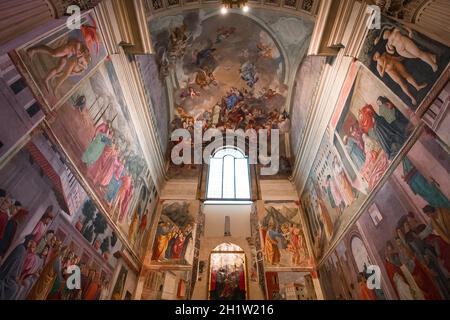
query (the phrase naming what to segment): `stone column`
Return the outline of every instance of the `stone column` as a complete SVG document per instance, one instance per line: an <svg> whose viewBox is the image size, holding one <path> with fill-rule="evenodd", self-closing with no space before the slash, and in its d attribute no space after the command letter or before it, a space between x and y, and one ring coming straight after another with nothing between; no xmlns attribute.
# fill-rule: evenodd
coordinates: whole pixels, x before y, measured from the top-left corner
<svg viewBox="0 0 450 320"><path fill-rule="evenodd" d="M449 46L450 44L450 26L448 23L448 17L450 14L450 4L448 0L413 0L403 4L403 0L393 0L388 2L384 0L371 0L372 2L380 7L383 13L426 35Z"/></svg>
<svg viewBox="0 0 450 320"><path fill-rule="evenodd" d="M411 18L411 22L417 25L419 32L421 29L426 33L437 36L437 40L441 40L448 44L450 43L450 26L448 23L450 12L450 5L448 0L430 0L418 7L414 14Z"/></svg>

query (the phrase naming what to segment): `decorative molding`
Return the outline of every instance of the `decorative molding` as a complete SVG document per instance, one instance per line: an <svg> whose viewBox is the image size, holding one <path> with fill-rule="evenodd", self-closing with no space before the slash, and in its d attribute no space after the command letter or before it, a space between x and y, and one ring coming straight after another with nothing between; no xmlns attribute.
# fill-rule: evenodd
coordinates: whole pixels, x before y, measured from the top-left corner
<svg viewBox="0 0 450 320"><path fill-rule="evenodd" d="M317 99L311 107L303 137L295 158L295 162L293 168L292 179L300 196L302 192L321 142L333 113L348 71L354 59L344 56L343 51L341 51L335 60L332 66L328 65L326 66L321 79L317 93Z"/></svg>
<svg viewBox="0 0 450 320"><path fill-rule="evenodd" d="M437 41L450 46L450 26L448 23L448 18L450 14L450 9L448 0L411 0L407 1L401 0L392 0L388 1L384 0L365 0L380 7L382 13L399 22Z"/></svg>
<svg viewBox="0 0 450 320"><path fill-rule="evenodd" d="M165 169L164 152L159 143L155 120L148 107L144 86L137 63L130 54L147 54L151 52L150 36L144 12L143 0L124 1L112 0L105 0L95 8L98 16L98 22L103 32L105 45L117 70L119 81L129 108L132 119L145 159L158 192L162 190L165 179ZM131 23L135 20L139 23Z"/></svg>
<svg viewBox="0 0 450 320"><path fill-rule="evenodd" d="M96 12L99 16L99 22L105 34L105 42L109 52L113 54L119 52L119 47L123 47L126 53L141 54L148 54L152 53L151 39L145 14L144 4L144 0L129 0L125 1L119 0L105 0L96 7Z"/></svg>
<svg viewBox="0 0 450 320"><path fill-rule="evenodd" d="M134 0L136 16L137 20L137 26L141 39L141 52L148 53L148 54L153 53L153 47L151 41L151 37L149 29L145 12L144 1L142 0Z"/></svg>
<svg viewBox="0 0 450 320"><path fill-rule="evenodd" d="M141 266L136 264L133 259L129 254L127 251L122 249L123 250L117 251L114 253L114 257L117 259L122 259L127 266L134 271L134 272L139 273Z"/></svg>
<svg viewBox="0 0 450 320"><path fill-rule="evenodd" d="M373 10L368 10L367 4L364 0L362 3L358 2L355 2L352 8L353 11L348 23L345 34L344 43L345 48L344 51L344 55L357 58L359 55L369 30L368 25L369 27L371 17Z"/></svg>
<svg viewBox="0 0 450 320"><path fill-rule="evenodd" d="M346 48L345 55L356 57L360 50L368 31L369 19L373 11L367 9L367 5L366 1L359 2L355 0L325 0L321 3L308 54L309 55L315 55L336 56L341 48Z"/></svg>
<svg viewBox="0 0 450 320"><path fill-rule="evenodd" d="M117 37L116 30L118 30L118 23L114 16L112 5L111 1L104 1L95 8L95 12L97 17L97 22L104 36L104 43L108 53L111 54L115 54L119 53L119 40L115 37Z"/></svg>
<svg viewBox="0 0 450 320"><path fill-rule="evenodd" d="M187 10L200 9L212 9L217 8L218 10L221 6L220 1L182 1L177 5L168 5L167 1L147 0L142 0L146 3L144 5L147 17L151 17L153 19L162 16L175 15ZM298 4L295 6L290 6L275 4L265 1L249 1L250 12L254 8L270 10L298 16L310 20L314 20L317 15L317 11L321 0L297 0ZM306 2L312 2L312 5L305 6ZM158 9L154 9L153 4L158 5ZM310 11L306 10L307 7Z"/></svg>
<svg viewBox="0 0 450 320"><path fill-rule="evenodd" d="M60 18L66 15L67 15L67 10L69 6L75 5L77 6L83 11L89 10L93 8L101 2L103 0L45 0L52 9L52 13L54 18Z"/></svg>
<svg viewBox="0 0 450 320"><path fill-rule="evenodd" d="M117 72L119 81L123 91L125 99L128 105L133 124L136 130L137 136L152 178L158 191L161 192L165 178L164 154L161 149L157 137L157 131L153 124L151 113L146 103L146 98L142 80L140 76L138 67L135 61L129 61L125 52L122 48L121 54L110 56L113 62Z"/></svg>
<svg viewBox="0 0 450 320"><path fill-rule="evenodd" d="M320 4L319 11L317 16L316 23L314 28L310 45L308 52L308 55L315 55L336 56L339 50L339 49L328 46L329 41L336 18L340 5L339 1L335 0L322 0Z"/></svg>
<svg viewBox="0 0 450 320"><path fill-rule="evenodd" d="M327 47L338 47L342 46L342 40L347 24L343 22L348 21L352 12L354 3L357 1L355 0L341 0L338 7L331 31L329 38L328 36L328 40Z"/></svg>

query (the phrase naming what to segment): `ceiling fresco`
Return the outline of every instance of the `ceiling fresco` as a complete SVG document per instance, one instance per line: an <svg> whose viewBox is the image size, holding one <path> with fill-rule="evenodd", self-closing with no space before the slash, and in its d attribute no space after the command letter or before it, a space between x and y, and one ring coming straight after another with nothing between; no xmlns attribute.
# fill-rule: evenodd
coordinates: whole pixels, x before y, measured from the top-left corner
<svg viewBox="0 0 450 320"><path fill-rule="evenodd" d="M193 10L179 15L162 17L151 21L150 27L161 79L168 77L173 87L173 109L171 113L171 129L184 128L193 130L194 121L201 121L204 129L215 128L224 131L228 129L281 129L281 143L284 143L284 135L290 131L289 107L287 100L291 75L291 65L300 62L290 58L305 52L312 26L295 17L262 14L256 18L234 13L230 13L224 16L201 10Z"/></svg>

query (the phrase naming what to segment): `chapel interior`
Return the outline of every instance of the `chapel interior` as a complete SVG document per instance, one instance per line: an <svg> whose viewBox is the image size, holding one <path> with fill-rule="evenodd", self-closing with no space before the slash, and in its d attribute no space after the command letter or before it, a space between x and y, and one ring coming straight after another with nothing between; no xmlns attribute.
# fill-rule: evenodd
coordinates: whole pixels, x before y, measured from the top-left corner
<svg viewBox="0 0 450 320"><path fill-rule="evenodd" d="M0 300L450 300L450 1L444 0L0 0ZM72 282L73 269L80 276Z"/></svg>

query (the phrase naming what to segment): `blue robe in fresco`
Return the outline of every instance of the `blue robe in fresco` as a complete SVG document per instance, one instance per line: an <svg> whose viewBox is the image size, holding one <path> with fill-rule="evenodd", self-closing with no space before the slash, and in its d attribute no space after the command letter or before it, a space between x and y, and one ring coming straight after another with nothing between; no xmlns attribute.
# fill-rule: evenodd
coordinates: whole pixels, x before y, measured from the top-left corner
<svg viewBox="0 0 450 320"><path fill-rule="evenodd" d="M387 122L385 118L374 113L374 126L373 130L374 134L378 141L390 160L394 158L405 142L407 138L403 132L399 130L397 126L392 125Z"/></svg>
<svg viewBox="0 0 450 320"><path fill-rule="evenodd" d="M109 203L111 203L116 197L122 183L122 178L125 174L125 170L121 175L119 179L118 180L114 174L108 186L107 192L106 192L105 196L105 200Z"/></svg>
<svg viewBox="0 0 450 320"><path fill-rule="evenodd" d="M26 244L29 242L27 241L23 243L18 245L8 256L1 265L0 270L0 300L12 300L16 295L20 287L16 280L20 275L27 252Z"/></svg>
<svg viewBox="0 0 450 320"><path fill-rule="evenodd" d="M347 143L346 147L349 154L352 160L358 169L359 170L361 169L364 164L366 160L366 158L364 152L357 144L353 138L349 137Z"/></svg>
<svg viewBox="0 0 450 320"><path fill-rule="evenodd" d="M89 166L93 165L100 157L101 156L106 145L111 143L111 141L107 136L102 133L98 133L85 151L82 157L82 162Z"/></svg>
<svg viewBox="0 0 450 320"><path fill-rule="evenodd" d="M450 202L444 194L433 184L429 183L423 175L418 171L406 156L403 160L403 166L404 176L407 177L406 181L414 193L419 195L432 206L436 208L450 208Z"/></svg>

